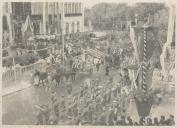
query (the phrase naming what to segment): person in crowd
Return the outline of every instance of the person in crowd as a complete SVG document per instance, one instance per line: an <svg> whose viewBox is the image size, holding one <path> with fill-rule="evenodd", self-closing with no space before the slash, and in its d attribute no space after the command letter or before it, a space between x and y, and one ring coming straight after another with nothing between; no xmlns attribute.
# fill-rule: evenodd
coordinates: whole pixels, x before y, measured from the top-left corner
<svg viewBox="0 0 177 128"><path fill-rule="evenodd" d="M134 122L134 125L137 126L139 125L138 122Z"/></svg>
<svg viewBox="0 0 177 128"><path fill-rule="evenodd" d="M160 125L165 125L166 123L165 116L162 115L160 119Z"/></svg>
<svg viewBox="0 0 177 128"><path fill-rule="evenodd" d="M120 125L126 125L126 123L125 116L121 116L120 123Z"/></svg>
<svg viewBox="0 0 177 128"><path fill-rule="evenodd" d="M91 106L87 106L89 107L85 108L82 114L82 119L83 117L84 122L89 123L91 123L92 122L93 112L91 108Z"/></svg>
<svg viewBox="0 0 177 128"><path fill-rule="evenodd" d="M106 70L105 68L106 72L105 75L108 76L109 76L109 66L106 66Z"/></svg>
<svg viewBox="0 0 177 128"><path fill-rule="evenodd" d="M57 92L51 92L51 99L52 105L56 100L57 98L56 93Z"/></svg>
<svg viewBox="0 0 177 128"><path fill-rule="evenodd" d="M105 108L103 112L103 114L102 112L98 118L97 123L98 124L102 126L107 125L106 123L106 119Z"/></svg>
<svg viewBox="0 0 177 128"><path fill-rule="evenodd" d="M101 63L99 61L96 63L96 67L98 73L100 68Z"/></svg>
<svg viewBox="0 0 177 128"><path fill-rule="evenodd" d="M44 121L45 124L48 124L49 122L50 110L49 105L44 105L43 109Z"/></svg>
<svg viewBox="0 0 177 128"><path fill-rule="evenodd" d="M148 126L152 126L152 119L151 118L147 118L147 123L146 121L147 125Z"/></svg>
<svg viewBox="0 0 177 128"><path fill-rule="evenodd" d="M53 105L54 114L58 117L59 117L59 104L57 100L56 99Z"/></svg>
<svg viewBox="0 0 177 128"><path fill-rule="evenodd" d="M166 125L171 126L175 125L175 123L174 116L172 115L170 115L168 119L166 121Z"/></svg>
<svg viewBox="0 0 177 128"><path fill-rule="evenodd" d="M113 109L110 109L108 115L108 120L107 118L108 122L107 120L108 124L109 125L114 125L114 113Z"/></svg>
<svg viewBox="0 0 177 128"><path fill-rule="evenodd" d="M133 121L129 115L127 118L128 123L126 124L130 125L133 125Z"/></svg>
<svg viewBox="0 0 177 128"><path fill-rule="evenodd" d="M158 126L159 124L158 118L156 117L155 116L153 124L154 126Z"/></svg>
<svg viewBox="0 0 177 128"><path fill-rule="evenodd" d="M54 113L52 113L49 118L49 125L57 125L58 123L58 119Z"/></svg>
<svg viewBox="0 0 177 128"><path fill-rule="evenodd" d="M175 125L175 122L174 115L170 115L170 123L169 124L170 126Z"/></svg>
<svg viewBox="0 0 177 128"><path fill-rule="evenodd" d="M72 93L72 83L70 82L66 85L66 89L69 95Z"/></svg>
<svg viewBox="0 0 177 128"><path fill-rule="evenodd" d="M36 125L43 125L43 115L41 110L39 109L36 114ZM41 105L40 107L42 107Z"/></svg>
<svg viewBox="0 0 177 128"><path fill-rule="evenodd" d="M141 126L145 125L145 121L144 117L141 117L139 121L139 123Z"/></svg>

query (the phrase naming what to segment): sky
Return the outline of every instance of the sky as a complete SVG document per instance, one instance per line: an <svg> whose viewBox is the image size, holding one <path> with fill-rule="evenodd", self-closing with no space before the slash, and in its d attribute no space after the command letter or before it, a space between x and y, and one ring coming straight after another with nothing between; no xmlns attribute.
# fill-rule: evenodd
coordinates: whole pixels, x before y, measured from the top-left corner
<svg viewBox="0 0 177 128"><path fill-rule="evenodd" d="M94 6L96 4L101 3L105 2L103 3L120 3L124 0L83 0L84 2L85 7L90 8ZM133 2L129 3L130 4ZM130 1L131 1L132 0L130 0Z"/></svg>
<svg viewBox="0 0 177 128"><path fill-rule="evenodd" d="M134 4L137 2L143 2L141 1L145 2L142 0L82 0L84 4L85 7L90 8L99 3L104 3L102 2L107 3L118 3L116 4L121 3L125 3L125 2L130 6L136 5ZM167 2L167 0L144 0L147 2Z"/></svg>

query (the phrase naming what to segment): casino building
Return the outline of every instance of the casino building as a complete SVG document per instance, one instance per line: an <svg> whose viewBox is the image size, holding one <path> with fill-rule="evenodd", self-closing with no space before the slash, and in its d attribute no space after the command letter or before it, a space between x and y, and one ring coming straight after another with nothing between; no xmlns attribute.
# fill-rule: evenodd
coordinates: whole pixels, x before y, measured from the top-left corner
<svg viewBox="0 0 177 128"><path fill-rule="evenodd" d="M38 35L42 34L47 35L58 35L62 33L65 34L69 34L73 33L82 32L84 31L84 10L83 3L79 2L28 2L7 2L3 3L3 32L5 31L9 33L10 41L13 40L18 40L22 38L22 26L25 22L28 16L29 16L31 25L32 26L34 35Z"/></svg>

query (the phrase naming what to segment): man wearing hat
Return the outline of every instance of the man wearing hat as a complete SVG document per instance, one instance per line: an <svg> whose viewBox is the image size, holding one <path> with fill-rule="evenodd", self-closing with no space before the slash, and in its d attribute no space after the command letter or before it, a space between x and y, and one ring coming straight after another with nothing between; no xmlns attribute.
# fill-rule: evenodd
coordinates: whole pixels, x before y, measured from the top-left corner
<svg viewBox="0 0 177 128"><path fill-rule="evenodd" d="M114 112L112 108L111 107L108 113L108 114L107 118L108 117L107 121L109 125L114 125L114 121L113 123L114 117Z"/></svg>
<svg viewBox="0 0 177 128"><path fill-rule="evenodd" d="M87 106L89 107L85 108L82 114L82 117L84 120L85 121L88 123L91 123L92 121L93 111L92 113L91 106Z"/></svg>
<svg viewBox="0 0 177 128"><path fill-rule="evenodd" d="M72 83L70 82L66 85L66 89L69 95L72 93Z"/></svg>
<svg viewBox="0 0 177 128"><path fill-rule="evenodd" d="M105 107L103 107L103 111L98 118L98 122L97 120L98 125L107 125L106 122L106 118L105 109L106 111Z"/></svg>
<svg viewBox="0 0 177 128"><path fill-rule="evenodd" d="M109 76L109 66L106 66L105 71L106 71L105 75L108 76Z"/></svg>

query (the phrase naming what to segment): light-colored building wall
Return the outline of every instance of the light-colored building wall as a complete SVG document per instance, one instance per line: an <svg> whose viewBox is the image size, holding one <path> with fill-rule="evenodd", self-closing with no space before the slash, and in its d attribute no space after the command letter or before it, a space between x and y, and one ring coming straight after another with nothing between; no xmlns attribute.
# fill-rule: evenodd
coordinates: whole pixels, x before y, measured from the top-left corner
<svg viewBox="0 0 177 128"><path fill-rule="evenodd" d="M77 29L78 29L78 25L77 25L79 21L80 26L79 24L79 32L84 32L84 20L83 22L82 17L65 17L64 22L64 26L65 30L64 28L64 34L68 34L72 33L72 23L74 23L74 33L78 32ZM66 29L67 25L66 27L67 22L69 25L69 33L67 33Z"/></svg>
<svg viewBox="0 0 177 128"><path fill-rule="evenodd" d="M63 1L59 2L35 2L31 2L31 16L42 16L42 18L35 21L31 18L31 21L37 23L39 23L40 33L38 34L49 34L50 30L48 26L50 26L49 19L49 15L53 17L50 19L54 19L57 21L54 34L61 34L61 29L63 29L63 34L66 34L66 23L70 24L69 25L69 30L68 34L75 32L74 33L79 32L77 31L78 29L80 33L84 31L84 10L83 3L79 2L66 2ZM11 42L14 34L15 36L15 32L13 30L12 15L14 15L14 13L12 7L12 2L4 2L3 5L3 16L5 16L7 17L8 25L10 36L10 38ZM74 24L74 28L73 26L72 24ZM74 29L74 31L73 32L73 27ZM54 17L55 14L55 18ZM57 16L57 20L56 19Z"/></svg>
<svg viewBox="0 0 177 128"><path fill-rule="evenodd" d="M57 2L53 3L47 2L49 3L42 3L41 4L45 4L45 7L42 8L41 5L39 5L40 3L32 3L32 16L33 14L38 15L43 15L43 35L49 32L46 32L46 28L44 26L48 26L47 25L49 19L49 15L62 15L63 13L63 17L59 18L57 18L59 24L63 25L63 33L65 34L69 34L74 32L75 33L79 31L79 32L83 32L84 30L84 13L83 4L80 2L67 2L61 3L63 2ZM69 32L66 31L66 29L67 25L65 24L69 24ZM63 18L63 23L61 23L61 18ZM74 24L74 31L72 30L73 26L72 24ZM59 30L56 34L58 34Z"/></svg>

